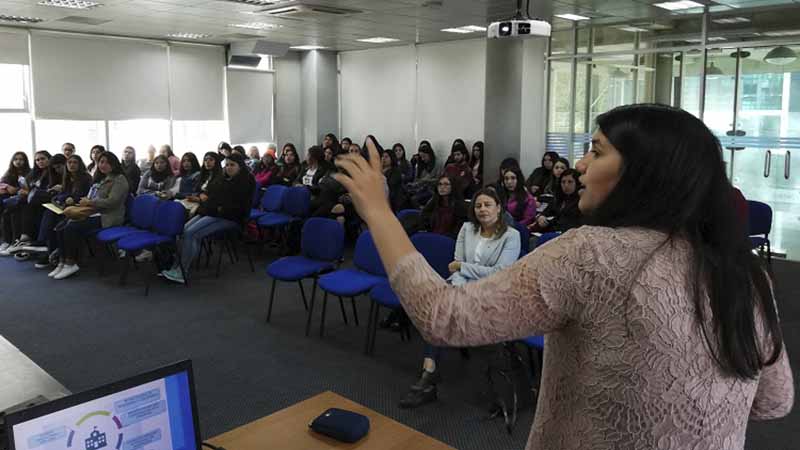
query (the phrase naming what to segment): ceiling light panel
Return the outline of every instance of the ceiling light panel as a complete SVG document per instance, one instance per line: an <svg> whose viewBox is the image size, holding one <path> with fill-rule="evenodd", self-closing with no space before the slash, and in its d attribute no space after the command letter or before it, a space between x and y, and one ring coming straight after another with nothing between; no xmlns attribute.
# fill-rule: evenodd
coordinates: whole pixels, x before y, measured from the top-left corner
<svg viewBox="0 0 800 450"><path fill-rule="evenodd" d="M327 47L314 45L302 45L298 46L293 46L289 49L298 50L311 51L316 50L320 50L327 49Z"/></svg>
<svg viewBox="0 0 800 450"><path fill-rule="evenodd" d="M479 26L473 25L467 25L469 26L464 26L452 28L445 28L440 31L460 34L468 34L478 32L486 32L486 27Z"/></svg>
<svg viewBox="0 0 800 450"><path fill-rule="evenodd" d="M43 21L43 19L35 17L8 15L0 14L0 22L9 23L24 23L22 24L38 23Z"/></svg>
<svg viewBox="0 0 800 450"><path fill-rule="evenodd" d="M583 16L575 14L556 14L555 17L557 17L568 20L577 21L586 20L590 20L590 17Z"/></svg>
<svg viewBox="0 0 800 450"><path fill-rule="evenodd" d="M165 37L180 39L191 39L195 40L208 38L213 36L211 34L178 32L176 33L170 33Z"/></svg>
<svg viewBox="0 0 800 450"><path fill-rule="evenodd" d="M676 11L695 8L701 8L705 5L694 1L688 0L678 0L680 1L675 1L659 3L654 4L653 6L657 7L671 11Z"/></svg>
<svg viewBox="0 0 800 450"><path fill-rule="evenodd" d="M399 42L399 39L382 37L372 37L374 38L358 39L357 40L358 42L369 43L380 44L384 43Z"/></svg>
<svg viewBox="0 0 800 450"><path fill-rule="evenodd" d="M278 24L259 22L248 22L250 23L236 24L231 24L228 26L239 28L251 29L260 30L271 30L281 28L282 26Z"/></svg>
<svg viewBox="0 0 800 450"><path fill-rule="evenodd" d="M713 19L711 21L718 24L728 24L747 23L751 21L750 19L743 17L726 17Z"/></svg>
<svg viewBox="0 0 800 450"><path fill-rule="evenodd" d="M42 0L37 3L38 5L43 6L64 8L73 9L81 9L81 10L93 8L103 5L97 2L85 0Z"/></svg>

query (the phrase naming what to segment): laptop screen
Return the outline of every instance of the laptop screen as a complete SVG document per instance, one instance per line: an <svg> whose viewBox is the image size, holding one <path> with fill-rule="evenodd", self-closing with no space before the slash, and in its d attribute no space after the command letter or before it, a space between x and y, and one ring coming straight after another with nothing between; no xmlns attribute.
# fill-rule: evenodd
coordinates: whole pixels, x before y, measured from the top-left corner
<svg viewBox="0 0 800 450"><path fill-rule="evenodd" d="M198 428L191 362L186 361L100 388L61 399L7 416L7 424L11 450L199 450L201 441Z"/></svg>

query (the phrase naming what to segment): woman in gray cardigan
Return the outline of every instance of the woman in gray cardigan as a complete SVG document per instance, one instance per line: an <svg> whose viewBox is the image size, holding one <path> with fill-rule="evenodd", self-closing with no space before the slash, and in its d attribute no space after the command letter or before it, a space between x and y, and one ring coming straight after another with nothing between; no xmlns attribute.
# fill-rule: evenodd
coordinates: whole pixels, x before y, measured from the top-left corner
<svg viewBox="0 0 800 450"><path fill-rule="evenodd" d="M492 188L483 188L474 195L471 205L470 220L463 225L458 235L453 262L449 266L451 275L447 280L454 285L460 285L486 277L511 265L519 258L521 245L520 235L516 229L507 224L502 203L496 191ZM436 400L437 395L436 385L440 378L440 373L437 368L442 348L426 344L424 355L422 375L398 405L403 408L413 408Z"/></svg>
<svg viewBox="0 0 800 450"><path fill-rule="evenodd" d="M85 236L100 229L120 225L124 223L126 201L129 194L129 185L120 162L112 152L106 152L101 155L97 162L97 170L94 176L94 183L89 192L88 196L80 200L79 205L93 207L96 212L84 220L66 220L56 228L59 245L60 261L58 265L48 276L58 280L66 278L78 272L79 268L77 264L78 252Z"/></svg>

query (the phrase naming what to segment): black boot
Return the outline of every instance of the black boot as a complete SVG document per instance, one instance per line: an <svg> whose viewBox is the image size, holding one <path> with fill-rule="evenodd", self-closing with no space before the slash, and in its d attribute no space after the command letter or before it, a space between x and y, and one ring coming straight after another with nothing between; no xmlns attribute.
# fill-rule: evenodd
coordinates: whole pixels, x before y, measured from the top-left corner
<svg viewBox="0 0 800 450"><path fill-rule="evenodd" d="M421 391L426 389L431 386L435 386L437 384L441 381L441 377L439 369L433 372L423 370L420 378L409 388L413 391Z"/></svg>
<svg viewBox="0 0 800 450"><path fill-rule="evenodd" d="M405 409L411 409L433 402L437 400L437 389L436 385L430 385L422 390L410 390L406 395L399 403L399 407Z"/></svg>

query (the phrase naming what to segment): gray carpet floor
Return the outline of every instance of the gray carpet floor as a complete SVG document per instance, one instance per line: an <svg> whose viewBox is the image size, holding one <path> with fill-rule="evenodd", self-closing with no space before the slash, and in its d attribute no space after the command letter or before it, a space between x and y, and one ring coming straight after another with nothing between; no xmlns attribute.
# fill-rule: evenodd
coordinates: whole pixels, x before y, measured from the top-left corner
<svg viewBox="0 0 800 450"><path fill-rule="evenodd" d="M332 390L459 449L523 449L533 417L532 410L523 411L512 435L507 434L501 420L486 421L484 369L490 349L475 349L467 361L456 351L447 351L442 367L444 376L439 402L411 411L399 409L396 404L419 373L422 342L417 334L410 342L401 342L398 334L379 329L374 357L362 355L368 309L366 298L358 299L360 326L344 325L336 303L329 303L326 337L320 339L314 326L311 337L304 337L305 314L297 285L279 282L271 324L264 323L269 284L264 268L274 258L266 254L256 258L257 273L252 274L244 260L235 265L225 264L218 280L211 269L198 270L189 289L154 279L149 297L143 297L145 268L131 274L126 287L117 285L118 268L108 268L106 277L99 277L97 262L88 264L74 279L54 282L30 263L19 263L8 257L0 260L0 333L74 393L189 357L194 363L202 435L207 438L291 405L326 390ZM800 367L800 264L776 261L774 267L785 337L795 371ZM762 450L797 448L800 441L800 413L796 407L790 416L780 420L749 424L747 449ZM318 324L318 307L314 325Z"/></svg>

